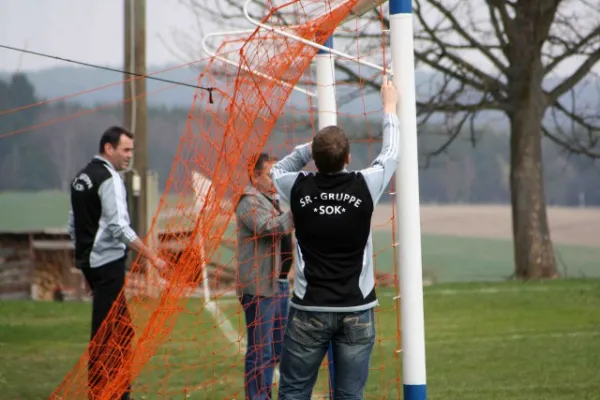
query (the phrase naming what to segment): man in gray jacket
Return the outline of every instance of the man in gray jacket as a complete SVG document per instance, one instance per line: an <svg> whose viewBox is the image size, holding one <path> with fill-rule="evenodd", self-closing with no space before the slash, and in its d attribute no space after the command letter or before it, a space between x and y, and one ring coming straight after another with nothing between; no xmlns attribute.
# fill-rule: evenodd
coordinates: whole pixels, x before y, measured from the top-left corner
<svg viewBox="0 0 600 400"><path fill-rule="evenodd" d="M244 192L236 208L237 236L237 292L245 314L247 333L247 349L245 359L245 387L246 399L271 399L271 391L274 369L280 351L284 328L287 321L287 306L289 299L289 290L287 274L290 270L292 217L289 211L283 212L280 208L270 176L271 167L277 160L263 153L258 156L250 174L251 182Z"/></svg>

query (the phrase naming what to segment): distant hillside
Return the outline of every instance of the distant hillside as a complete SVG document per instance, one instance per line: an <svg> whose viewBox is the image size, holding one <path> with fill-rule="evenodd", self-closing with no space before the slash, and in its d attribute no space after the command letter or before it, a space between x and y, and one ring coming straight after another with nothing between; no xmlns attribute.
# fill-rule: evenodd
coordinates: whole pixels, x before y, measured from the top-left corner
<svg viewBox="0 0 600 400"><path fill-rule="evenodd" d="M110 103L118 103L123 98L122 74L88 67L78 67L64 66L26 73L36 88L38 97L49 99L56 98L82 92L88 93L72 97L68 101L87 106ZM154 80L147 80L148 105L172 107L190 107L195 89L179 85L179 86ZM339 105L340 112L357 115L377 111L380 107L377 93L349 95L349 89L339 86L337 90L338 101L345 99L345 103ZM200 63L191 67L160 66L152 65L148 67L148 73L155 77L198 86L198 76L203 67ZM600 79L591 76L577 86L577 105L597 108L600 83ZM421 100L432 94L436 87L433 83L441 81L439 75L427 72L417 72L416 81ZM486 112L479 115L479 124L485 124L493 121L495 129L507 127L504 118L498 118L498 113ZM310 106L306 95L294 92L287 103L296 107L305 109ZM562 103L568 107L572 100L571 94L566 94ZM558 79L549 79L545 83L550 88L556 85ZM0 79L8 77L10 72L0 70ZM208 86L207 82L200 82L201 85ZM156 73L154 72L171 69L165 72Z"/></svg>
<svg viewBox="0 0 600 400"><path fill-rule="evenodd" d="M121 95L116 91L111 99L116 105L95 110L73 102L50 102L41 107L33 107L4 115L0 120L0 136L5 136L0 145L0 191L67 190L74 175L97 150L98 136L106 127L122 121ZM469 136L459 137L446 152L432 159L428 156L446 142L449 133L444 125L426 124L419 132L419 158L422 168L420 172L420 199L425 203L507 203L510 197L509 185L510 147L506 129L489 121L488 127L475 126L477 145L474 149ZM246 145L240 142L239 132L245 132L247 128L244 118L233 118L227 136L223 134L229 114L225 109L216 115L213 110L194 110L193 118L188 118L190 97L175 103L151 106L148 113L148 167L159 174L161 189L170 181L177 193L190 189L189 171L194 168L210 177L225 173L221 168L214 168L221 163L245 176L247 159L228 164L224 153L244 145L243 157L250 157ZM600 191L596 189L598 178L598 165L582 156L574 156L561 151L552 141L544 140L543 148L544 185L548 204L600 204ZM65 94L76 84L79 90L110 82L91 79L98 75L83 69L73 69L69 75L64 71L50 83L42 77L50 71L42 71L32 76L44 82L37 91L23 76L4 84L1 109L11 110L43 100L34 91L49 99L48 90L61 91ZM252 132L246 140L247 144L264 134L269 134L263 150L281 158L295 144L310 140L314 132L314 122L304 113L287 106L271 130L259 117L252 126ZM365 168L380 149L381 142L375 139L380 135L381 123L377 113L370 115L354 111L354 118L341 113L338 121L353 139L351 169ZM354 103L345 107L359 107L363 99L359 97ZM380 107L380 100L368 103L371 108ZM299 103L300 96L287 101ZM210 107L203 101L199 106ZM337 96L343 91L340 86Z"/></svg>
<svg viewBox="0 0 600 400"><path fill-rule="evenodd" d="M83 92L87 93L71 97L68 101L78 103L85 106L92 106L120 101L123 96L123 86L121 82L126 78L120 73L87 67L75 66L65 66L52 68L31 72L23 71L34 85L39 97L50 99ZM195 88L171 84L151 79L147 80L148 104L152 105L172 107L189 107L192 101ZM178 67L174 65L156 66L148 66L148 75L159 78L191 85L212 86L218 86L219 83L198 82L198 77L205 65L195 64L194 66ZM355 96L345 104L340 105L340 112L357 113L376 111L380 106L377 99L378 94L372 93L376 97ZM294 91L290 101L294 106L306 109L309 103L306 95ZM337 87L338 101L342 100L348 89ZM0 79L5 78L11 74L7 71L0 70ZM427 82L430 78L427 74L421 81ZM110 66L115 69L122 69L117 66Z"/></svg>
<svg viewBox="0 0 600 400"><path fill-rule="evenodd" d="M91 92L72 97L66 101L73 102L86 106L117 102L123 98L123 86L121 82L126 78L120 73L85 67L76 67L67 66L53 68L32 72L23 71L34 85L38 96L48 99L56 98L82 92ZM195 89L183 86L175 86L171 84L152 80L147 80L147 89L149 93L148 100L149 104L179 107L182 106L189 107ZM197 84L197 71L190 68L179 68L154 75L156 77L185 83L193 85ZM150 66L148 72L160 71L169 68L165 66L160 67ZM0 78L5 77L9 74L5 71L0 71ZM158 93L153 94L156 90L162 90ZM121 67L112 67L116 69Z"/></svg>

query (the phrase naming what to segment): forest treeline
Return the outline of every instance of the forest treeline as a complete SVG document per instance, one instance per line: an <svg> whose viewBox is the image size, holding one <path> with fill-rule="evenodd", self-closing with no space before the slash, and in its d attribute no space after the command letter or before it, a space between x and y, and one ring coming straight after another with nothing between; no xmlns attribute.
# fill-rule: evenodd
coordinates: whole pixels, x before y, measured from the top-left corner
<svg viewBox="0 0 600 400"><path fill-rule="evenodd" d="M99 138L103 130L122 121L122 111L120 106L101 106L95 109L72 102L54 101L32 107L26 107L44 100L37 97L35 89L24 74L16 74L0 84L0 191L67 190L73 175L96 153ZM442 126L427 126L420 129L419 146L422 165L420 171L420 194L422 203L509 203L509 133L495 130L492 122L488 127L482 127L476 134L477 139L475 148L469 135L457 140L443 153L434 157L427 156L443 143L447 134ZM549 205L600 205L600 164L583 156L566 153L545 140L543 150L546 198ZM148 112L149 167L159 174L162 189L172 169L181 136L186 128L189 109L149 107ZM340 123L352 136L352 169L366 166L380 149L381 124L377 119L353 118L341 116ZM266 147L280 157L300 140L309 138L314 124L308 115L297 114L282 118L271 133Z"/></svg>

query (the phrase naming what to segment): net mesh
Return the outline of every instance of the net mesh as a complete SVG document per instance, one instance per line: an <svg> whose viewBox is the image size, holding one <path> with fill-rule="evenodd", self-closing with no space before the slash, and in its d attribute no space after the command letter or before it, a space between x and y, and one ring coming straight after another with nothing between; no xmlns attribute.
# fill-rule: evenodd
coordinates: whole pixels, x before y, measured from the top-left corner
<svg viewBox="0 0 600 400"><path fill-rule="evenodd" d="M164 271L157 271L140 258L134 264L127 277L126 288L82 357L53 394L53 399L79 399L88 397L88 374L94 377L95 399L116 399L131 385L134 398L193 398L238 399L244 397L244 359L247 343L244 315L236 295L235 270L235 251L236 241L235 206L249 180L249 168L258 152L267 152L280 158L296 145L310 140L317 130L316 99L312 94L317 89L313 61L318 49L265 29L257 29L251 33L219 37L220 45L198 78L198 86L215 88L212 93L199 89L195 95L168 182L146 240L170 266ZM369 379L365 393L365 398L399 398L400 375L398 353L400 340L399 313L395 299L398 283L395 274L393 218L392 206L384 203L375 210L374 229L376 279L381 306L376 311L377 339L371 362ZM357 57L385 63L383 27L354 20L339 27L355 5L357 0L341 1L291 1L253 10L254 15L260 12L262 21L313 42L324 43L334 30L344 38L345 48L359 52L358 39L368 33L371 41L379 41L378 50ZM339 81L338 101L343 102L341 94L358 101L362 106L338 114L338 123L352 134L353 168L366 167L380 149L380 103L371 108L366 96L362 82L351 83ZM313 397L329 397L328 361L325 357ZM369 72L354 70L369 79ZM352 60L339 61L352 67ZM278 377L276 372L274 387L276 391ZM293 90L305 88L308 93Z"/></svg>

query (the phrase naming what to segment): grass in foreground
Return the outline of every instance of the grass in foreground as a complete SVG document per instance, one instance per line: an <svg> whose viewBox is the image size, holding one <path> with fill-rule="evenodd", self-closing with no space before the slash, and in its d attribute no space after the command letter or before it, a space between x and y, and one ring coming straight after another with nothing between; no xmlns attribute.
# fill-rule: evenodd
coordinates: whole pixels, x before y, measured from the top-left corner
<svg viewBox="0 0 600 400"><path fill-rule="evenodd" d="M429 399L486 400L502 399L521 400L574 400L597 399L600 387L600 281L573 280L538 283L465 284L439 285L425 288L425 300ZM242 397L242 343L243 319L235 302L221 302L216 320L208 310L203 311L199 300L190 300L179 318L170 340L164 344L136 382L136 398L153 399L184 399L184 386L188 398L208 398L221 399ZM17 400L46 398L72 367L84 350L88 336L90 305L81 303L1 302L0 310L0 397ZM396 317L392 292L380 291L381 306L378 315L378 340L365 398L401 398L397 391L400 381L400 354L396 355ZM323 368L317 391L322 393L326 388L326 369ZM230 322L233 343L226 337L225 320Z"/></svg>

